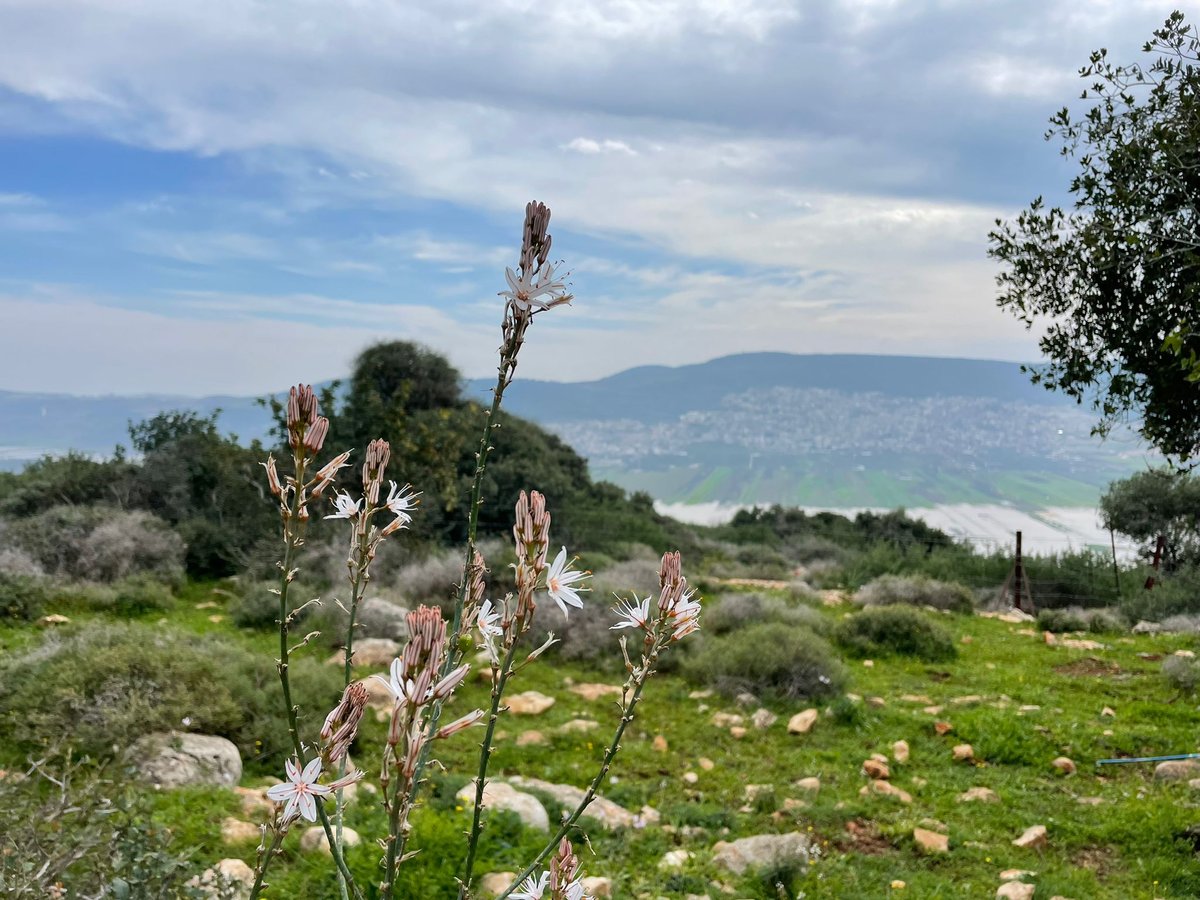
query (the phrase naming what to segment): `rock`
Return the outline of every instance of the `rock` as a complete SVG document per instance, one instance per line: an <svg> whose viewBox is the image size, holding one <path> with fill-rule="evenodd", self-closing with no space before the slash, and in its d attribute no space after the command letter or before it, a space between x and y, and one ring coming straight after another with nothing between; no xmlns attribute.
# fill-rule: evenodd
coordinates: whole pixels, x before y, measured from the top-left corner
<svg viewBox="0 0 1200 900"><path fill-rule="evenodd" d="M685 771L681 777L684 782L690 785L694 785L698 783L699 777L695 772Z"/></svg>
<svg viewBox="0 0 1200 900"><path fill-rule="evenodd" d="M1046 645L1053 646L1058 643L1057 637L1051 631L1043 631L1043 640Z"/></svg>
<svg viewBox="0 0 1200 900"><path fill-rule="evenodd" d="M1141 620L1132 628L1132 633L1136 635L1147 634L1151 635L1159 633L1163 631L1163 627L1160 623Z"/></svg>
<svg viewBox="0 0 1200 900"><path fill-rule="evenodd" d="M889 885L892 890L902 890L906 888L906 882L898 879L894 879Z"/></svg>
<svg viewBox="0 0 1200 900"><path fill-rule="evenodd" d="M821 787L821 783L819 777L807 777L798 780L794 783L794 787L798 790L815 794L819 792Z"/></svg>
<svg viewBox="0 0 1200 900"><path fill-rule="evenodd" d="M744 720L743 715L723 712L718 712L713 714L711 720L711 724L718 728L728 728L732 726L741 726Z"/></svg>
<svg viewBox="0 0 1200 900"><path fill-rule="evenodd" d="M521 733L516 739L516 745L520 747L546 744L548 740L542 732L535 730L529 730Z"/></svg>
<svg viewBox="0 0 1200 900"><path fill-rule="evenodd" d="M150 734L136 741L132 749L134 765L142 779L159 787L170 788L191 785L210 785L232 787L239 783L242 773L242 763L238 749L230 740L216 736L175 732Z"/></svg>
<svg viewBox="0 0 1200 900"><path fill-rule="evenodd" d="M662 753L668 752L669 746L665 736L659 734L654 737L652 744L652 749L657 752Z"/></svg>
<svg viewBox="0 0 1200 900"><path fill-rule="evenodd" d="M887 706L886 701L884 698L877 696L873 696L866 699L866 704L874 708L883 708Z"/></svg>
<svg viewBox="0 0 1200 900"><path fill-rule="evenodd" d="M950 702L955 705L970 705L982 702L984 698L980 695L966 695L960 697L952 698Z"/></svg>
<svg viewBox="0 0 1200 900"><path fill-rule="evenodd" d="M773 795L775 791L775 784L748 784L744 786L744 798L752 803L760 797Z"/></svg>
<svg viewBox="0 0 1200 900"><path fill-rule="evenodd" d="M581 719L572 719L556 728L555 732L559 734L565 734L587 732L599 727L599 723L593 720Z"/></svg>
<svg viewBox="0 0 1200 900"><path fill-rule="evenodd" d="M232 817L227 817L222 820L221 827L221 833L222 841L227 844L236 844L257 841L261 838L261 831L259 827L251 823L242 821Z"/></svg>
<svg viewBox="0 0 1200 900"><path fill-rule="evenodd" d="M1161 762L1155 767L1154 774L1155 779L1159 781L1187 781L1200 776L1200 763L1195 760L1172 760Z"/></svg>
<svg viewBox="0 0 1200 900"><path fill-rule="evenodd" d="M1174 651L1172 655L1177 657L1191 659L1196 657L1195 651L1184 649L1180 649L1175 651Z"/></svg>
<svg viewBox="0 0 1200 900"><path fill-rule="evenodd" d="M748 732L746 728L740 725L730 726L729 731L730 735L736 739L744 738Z"/></svg>
<svg viewBox="0 0 1200 900"><path fill-rule="evenodd" d="M886 780L891 776L887 765L875 759L868 759L863 762L862 767L862 771L870 778L874 780Z"/></svg>
<svg viewBox="0 0 1200 900"><path fill-rule="evenodd" d="M318 852L331 856L328 839L322 826L315 826L306 829L300 839L299 847L302 852ZM343 846L348 847L358 846L361 842L361 837L355 830L344 826L342 832Z"/></svg>
<svg viewBox="0 0 1200 900"><path fill-rule="evenodd" d="M225 620L225 616L221 614L215 614L208 616L208 622L215 624L219 624Z"/></svg>
<svg viewBox="0 0 1200 900"><path fill-rule="evenodd" d="M693 856L692 852L682 849L677 849L666 852L658 863L658 869L675 869L680 868L686 864Z"/></svg>
<svg viewBox="0 0 1200 900"><path fill-rule="evenodd" d="M908 743L902 739L892 744L893 756L897 763L904 764L908 762L910 750Z"/></svg>
<svg viewBox="0 0 1200 900"><path fill-rule="evenodd" d="M712 861L716 866L740 875L751 869L773 868L777 869L808 864L812 839L801 831L777 835L771 834L748 837L729 842L721 841L714 845Z"/></svg>
<svg viewBox="0 0 1200 900"><path fill-rule="evenodd" d="M735 704L740 707L746 708L758 705L758 699L754 694L747 692L739 692L735 698Z"/></svg>
<svg viewBox="0 0 1200 900"><path fill-rule="evenodd" d="M874 668L874 661L870 659L866 659L862 661L863 667L868 668Z"/></svg>
<svg viewBox="0 0 1200 900"><path fill-rule="evenodd" d="M774 713L764 708L760 708L754 712L751 718L751 722L754 727L761 730L768 728L778 720L778 716Z"/></svg>
<svg viewBox="0 0 1200 900"><path fill-rule="evenodd" d="M1076 771L1076 764L1069 758L1060 756L1052 761L1051 765L1059 772L1064 775L1073 775Z"/></svg>
<svg viewBox="0 0 1200 900"><path fill-rule="evenodd" d="M869 794L874 794L893 797L904 804L911 804L912 800L912 796L907 792L893 785L889 781L877 780L862 787L859 792L861 796L865 796Z"/></svg>
<svg viewBox="0 0 1200 900"><path fill-rule="evenodd" d="M394 705L394 698L389 689L377 679L371 677L360 680L358 683L366 689L368 697L368 705L374 709L390 713Z"/></svg>
<svg viewBox="0 0 1200 900"><path fill-rule="evenodd" d="M194 608L198 610L215 609L220 608L219 604L213 601L204 601L206 602L197 603Z"/></svg>
<svg viewBox="0 0 1200 900"><path fill-rule="evenodd" d="M402 642L408 638L407 609L382 598L374 597L364 600L359 606L356 617L361 637L368 639L389 639Z"/></svg>
<svg viewBox="0 0 1200 900"><path fill-rule="evenodd" d="M900 698L901 701L910 703L926 705L932 704L932 699L925 695L903 694Z"/></svg>
<svg viewBox="0 0 1200 900"><path fill-rule="evenodd" d="M611 898L613 889L611 879L600 876L582 878L582 885L584 889L585 895L589 895L594 898Z"/></svg>
<svg viewBox="0 0 1200 900"><path fill-rule="evenodd" d="M1028 870L1016 869L1009 869L1001 871L999 877L1002 882L1017 881L1027 878L1032 878L1036 876L1036 872Z"/></svg>
<svg viewBox="0 0 1200 900"><path fill-rule="evenodd" d="M1100 715L1103 717L1115 717L1116 715L1115 711L1110 707L1106 706L1103 707Z"/></svg>
<svg viewBox="0 0 1200 900"><path fill-rule="evenodd" d="M1024 713L1040 711L1040 705L1026 704L1022 705L1018 708L1018 712L1023 714Z"/></svg>
<svg viewBox="0 0 1200 900"><path fill-rule="evenodd" d="M1026 829L1021 836L1011 842L1015 846L1024 849L1039 849L1044 848L1047 844L1047 830L1045 826L1041 825L1035 825Z"/></svg>
<svg viewBox="0 0 1200 900"><path fill-rule="evenodd" d="M985 787L973 787L958 796L958 802L999 802L999 797L992 789Z"/></svg>
<svg viewBox="0 0 1200 900"><path fill-rule="evenodd" d="M795 734L804 734L808 733L816 722L819 716L818 711L814 708L810 708L796 714L790 718L787 727L788 733Z"/></svg>
<svg viewBox="0 0 1200 900"><path fill-rule="evenodd" d="M203 896L225 900L242 900L248 898L255 879L254 870L241 859L228 858L220 860L216 865L206 870L201 875L188 880L187 886L198 890Z"/></svg>
<svg viewBox="0 0 1200 900"><path fill-rule="evenodd" d="M483 796L483 804L486 809L503 810L514 812L525 826L540 831L549 831L549 816L541 803L534 795L517 790L507 782L491 781L486 783ZM456 793L456 799L467 808L473 807L476 789L474 779Z"/></svg>
<svg viewBox="0 0 1200 900"><path fill-rule="evenodd" d="M584 799L585 791L570 785L552 783L538 779L518 776L514 776L508 779L509 783L524 790L536 791L547 795L571 811ZM595 796L582 815L595 820L607 829L620 829L637 825L635 815L623 807L601 796Z"/></svg>
<svg viewBox="0 0 1200 900"><path fill-rule="evenodd" d="M701 769L706 771L710 771L714 769L715 763L710 759L704 757L698 758L698 764Z"/></svg>
<svg viewBox="0 0 1200 900"><path fill-rule="evenodd" d="M997 890L995 896L996 900L1033 900L1036 892L1036 885L1015 881L1009 881L1001 885Z"/></svg>
<svg viewBox="0 0 1200 900"><path fill-rule="evenodd" d="M962 644L968 645L973 643L973 637L969 635L964 635L959 639Z"/></svg>
<svg viewBox="0 0 1200 900"><path fill-rule="evenodd" d="M919 853L928 855L949 853L948 836L940 833L918 827L913 829L912 836Z"/></svg>
<svg viewBox="0 0 1200 900"><path fill-rule="evenodd" d="M509 888L515 879L517 872L494 872L483 875L477 883L477 890L486 896L496 897Z"/></svg>
<svg viewBox="0 0 1200 900"><path fill-rule="evenodd" d="M570 687L570 691L589 701L595 701L607 696L621 697L623 689L618 685L595 683L583 683Z"/></svg>
<svg viewBox="0 0 1200 900"><path fill-rule="evenodd" d="M1091 639L1075 639L1065 638L1060 641L1062 646L1069 649L1086 650L1099 650L1106 649L1106 645Z"/></svg>
<svg viewBox="0 0 1200 900"><path fill-rule="evenodd" d="M922 709L922 712L926 714L936 716L941 714L944 708L942 705L933 705L931 706L927 706Z"/></svg>
<svg viewBox="0 0 1200 900"><path fill-rule="evenodd" d="M973 747L969 744L961 744L955 746L952 751L954 761L969 761L973 760Z"/></svg>
<svg viewBox="0 0 1200 900"><path fill-rule="evenodd" d="M934 724L935 733L939 736L944 736L953 730L952 724L946 721L939 721Z"/></svg>
<svg viewBox="0 0 1200 900"><path fill-rule="evenodd" d="M388 668L401 651L401 645L395 640L384 638L362 638L356 639L351 659L352 665L376 668ZM344 652L338 651L326 660L326 664L332 666L344 666Z"/></svg>
<svg viewBox="0 0 1200 900"><path fill-rule="evenodd" d="M691 699L706 699L713 696L713 691L710 689L705 689L703 690L698 690L690 692L688 696Z"/></svg>
<svg viewBox="0 0 1200 900"><path fill-rule="evenodd" d="M265 791L235 786L233 789L240 799L243 814L249 818L268 818L273 815L275 806L273 802L267 798Z"/></svg>
<svg viewBox="0 0 1200 900"><path fill-rule="evenodd" d="M555 698L547 696L536 691L528 691L508 697L507 706L510 712L515 715L538 715L543 713L555 704Z"/></svg>
<svg viewBox="0 0 1200 900"><path fill-rule="evenodd" d="M1081 805L1090 806L1097 806L1105 803L1104 798L1098 797L1081 797L1077 799L1077 803Z"/></svg>
<svg viewBox="0 0 1200 900"><path fill-rule="evenodd" d="M40 627L47 627L68 624L71 620L66 616L59 614L49 614L43 616L38 619L36 624Z"/></svg>

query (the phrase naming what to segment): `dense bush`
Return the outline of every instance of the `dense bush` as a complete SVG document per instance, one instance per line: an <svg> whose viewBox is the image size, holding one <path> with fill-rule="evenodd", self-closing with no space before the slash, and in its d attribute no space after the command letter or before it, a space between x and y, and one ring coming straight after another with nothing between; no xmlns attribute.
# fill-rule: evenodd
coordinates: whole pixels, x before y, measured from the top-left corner
<svg viewBox="0 0 1200 900"><path fill-rule="evenodd" d="M1143 590L1140 586L1121 603L1121 611L1132 621L1142 620L1161 621L1169 617L1200 612L1200 566L1179 569L1169 577L1162 578L1152 590Z"/></svg>
<svg viewBox="0 0 1200 900"><path fill-rule="evenodd" d="M39 645L0 664L0 729L25 746L68 740L83 751L104 754L116 746L127 746L143 734L176 729L223 735L236 742L247 762L262 761L274 772L291 749L285 719L278 715L278 679L271 660L222 640L132 623L91 626L65 637L50 635ZM292 662L293 693L302 708L318 711L332 707L341 691L340 673L302 658Z"/></svg>
<svg viewBox="0 0 1200 900"><path fill-rule="evenodd" d="M1087 609L1076 607L1066 607L1055 609L1044 609L1039 612L1037 618L1038 628L1045 631L1059 632L1084 631L1096 633L1113 633L1127 630L1126 623L1117 612L1106 608Z"/></svg>
<svg viewBox="0 0 1200 900"><path fill-rule="evenodd" d="M828 643L804 627L762 623L722 636L708 636L701 649L685 664L684 672L691 678L732 694L744 691L787 698L814 698L840 693L846 681L846 670Z"/></svg>
<svg viewBox="0 0 1200 900"><path fill-rule="evenodd" d="M246 628L276 630L278 626L279 608L278 582L245 579L237 582L233 587L228 608L231 621L240 627Z"/></svg>
<svg viewBox="0 0 1200 900"><path fill-rule="evenodd" d="M0 574L24 576L40 576L45 574L43 567L27 552L17 547L7 546L0 548ZM0 542L4 539L3 531L0 529Z"/></svg>
<svg viewBox="0 0 1200 900"><path fill-rule="evenodd" d="M41 615L49 596L49 588L45 579L32 576L0 573L0 619L33 620Z"/></svg>
<svg viewBox="0 0 1200 900"><path fill-rule="evenodd" d="M883 606L900 604L919 607L927 606L955 612L971 612L973 608L973 594L968 588L955 582L944 582L921 575L883 575L864 586L855 594L855 602L865 606Z"/></svg>
<svg viewBox="0 0 1200 900"><path fill-rule="evenodd" d="M760 623L777 623L794 626L805 626L817 633L825 633L830 629L829 620L809 606L788 603L783 599L756 593L734 593L721 596L713 603L706 605L704 624L705 630L712 634L721 635Z"/></svg>
<svg viewBox="0 0 1200 900"><path fill-rule="evenodd" d="M1164 660L1162 666L1162 675L1169 685L1181 693L1189 695L1194 694L1200 682L1200 665L1193 659L1171 655Z"/></svg>
<svg viewBox="0 0 1200 900"><path fill-rule="evenodd" d="M869 607L839 623L835 632L837 642L853 655L865 657L895 654L914 657L928 661L945 661L957 657L957 651L950 634L916 610L901 606Z"/></svg>

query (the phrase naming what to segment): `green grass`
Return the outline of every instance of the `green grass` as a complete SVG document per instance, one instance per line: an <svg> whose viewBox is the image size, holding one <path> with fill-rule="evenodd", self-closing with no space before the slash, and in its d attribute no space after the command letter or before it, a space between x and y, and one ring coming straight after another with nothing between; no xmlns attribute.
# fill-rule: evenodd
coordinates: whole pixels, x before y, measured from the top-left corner
<svg viewBox="0 0 1200 900"><path fill-rule="evenodd" d="M781 719L770 728L739 739L710 723L714 711L739 711L721 697L690 699L695 686L669 674L651 681L641 713L630 728L605 796L632 809L651 804L675 830L653 827L615 834L589 828L590 848L580 847L586 874L612 877L615 897L721 895L717 882L733 886L732 897L779 900L773 888L755 876L733 877L712 867L709 849L719 839L796 829L811 833L821 849L820 859L793 877L789 898L991 898L1004 868L1034 869L1039 898L1180 898L1200 895L1200 860L1179 835L1200 820L1200 796L1185 785L1157 785L1150 765L1094 766L1099 757L1195 752L1199 718L1194 699L1175 699L1159 675L1159 663L1142 660L1138 653L1166 653L1191 643L1180 637L1104 638L1110 649L1088 652L1049 647L1012 625L980 617L939 615L933 618L952 633L961 654L953 661L933 664L900 658L877 659L870 669L853 660L850 692L887 701L881 709L861 704L848 725L824 715L808 736L787 735L785 723L805 702L770 704ZM567 681L609 680L596 672L555 662L534 665L514 680L513 691L537 689L558 699L543 716L503 719L492 767L493 777L520 774L583 786L598 762L618 715L611 699L588 702L569 691ZM452 795L474 768L476 731L440 744L432 789L416 819L413 845L422 851L406 865L406 896L454 897L448 882L460 859L459 836L470 821ZM200 789L154 795L153 815L201 867L234 854L253 864L253 846L222 847L219 821L238 810L232 792ZM321 859L300 854L293 835L272 872L270 897L335 897L331 870ZM219 609L196 610L197 603L225 601L207 585L190 585L168 615L177 624L272 651L271 635L237 631ZM506 815L490 822L478 872L520 869L541 844ZM901 738L912 746L908 764L892 764L892 782L915 798L910 807L888 797L861 796L860 762ZM366 885L378 878L376 838L384 833L383 812L363 793L346 820L367 839L349 857L358 878ZM912 829L928 818L947 825L952 852L936 859L918 855L911 840ZM385 726L368 715L354 758L374 778ZM39 639L36 627L0 624L0 653L12 653ZM1012 847L1010 841L1034 823L1048 827L1050 845L1041 853ZM486 689L472 678L453 703L452 714L486 703ZM656 863L666 851L683 847L697 856L679 873L660 872ZM1002 798L999 804L959 803L956 796L973 786L988 786ZM774 784L775 804L746 806L746 784ZM555 735L555 727L576 718L596 719L602 726L586 734ZM979 763L955 763L950 748L963 740L973 743ZM550 737L546 745L517 748L516 737L533 728ZM796 779L819 775L823 788L815 798L794 789ZM1075 760L1078 774L1061 778L1049 764L1059 754ZM936 717L901 696L922 695L945 709ZM789 797L809 805L781 819L771 815ZM938 738L932 724L939 718L953 723L954 732ZM662 733L669 743L666 753L653 750L653 738ZM0 760L17 755L0 735ZM695 786L681 780L687 770L700 775ZM1102 797L1100 806L1079 805L1084 797ZM318 724L325 711L310 711L308 722ZM701 756L716 763L710 772L699 767ZM889 887L894 879L907 883L903 892ZM1115 719L1100 715L1106 705L1116 710ZM843 610L823 611L836 621Z"/></svg>

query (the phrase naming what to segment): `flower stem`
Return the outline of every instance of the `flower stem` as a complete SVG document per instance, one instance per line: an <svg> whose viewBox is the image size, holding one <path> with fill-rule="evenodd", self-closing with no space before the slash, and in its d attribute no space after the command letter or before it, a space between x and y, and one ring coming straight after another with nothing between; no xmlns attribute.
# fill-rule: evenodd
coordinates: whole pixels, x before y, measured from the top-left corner
<svg viewBox="0 0 1200 900"><path fill-rule="evenodd" d="M275 829L273 838L270 847L260 859L255 873L256 877L249 896L249 900L256 900L264 886L264 878L270 862L278 852L286 832L285 828L280 827Z"/></svg>

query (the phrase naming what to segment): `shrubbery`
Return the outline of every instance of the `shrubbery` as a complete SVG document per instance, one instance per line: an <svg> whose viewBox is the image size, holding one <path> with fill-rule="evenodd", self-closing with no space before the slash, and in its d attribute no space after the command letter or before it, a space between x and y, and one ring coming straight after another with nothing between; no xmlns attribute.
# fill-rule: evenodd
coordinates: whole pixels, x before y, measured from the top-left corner
<svg viewBox="0 0 1200 900"><path fill-rule="evenodd" d="M789 625L760 623L724 636L708 637L699 652L685 664L685 672L692 678L732 694L744 691L787 698L816 698L840 693L846 682L846 670L829 644L807 628Z"/></svg>
<svg viewBox="0 0 1200 900"><path fill-rule="evenodd" d="M973 610L973 594L967 587L955 582L944 582L921 575L883 575L868 583L855 594L855 601L864 606L883 606L900 604L919 607L927 606L955 612L968 613Z"/></svg>
<svg viewBox="0 0 1200 900"><path fill-rule="evenodd" d="M805 626L817 633L825 633L830 629L829 620L810 606L791 604L782 599L755 593L735 593L723 595L705 606L705 630L712 634L721 635L760 623L776 623L793 626Z"/></svg>
<svg viewBox="0 0 1200 900"><path fill-rule="evenodd" d="M41 615L49 596L48 586L45 579L24 575L17 575L0 573L0 618L30 621Z"/></svg>
<svg viewBox="0 0 1200 900"><path fill-rule="evenodd" d="M262 761L268 771L277 771L291 750L285 719L278 715L278 676L271 660L225 641L135 623L91 626L66 637L50 634L38 647L0 663L0 728L17 742L29 746L68 740L82 751L105 755L115 746L127 746L140 736L154 731L185 730L221 735L235 741L247 762ZM335 704L342 687L340 671L308 659L293 660L293 694L306 709L324 710Z"/></svg>
<svg viewBox="0 0 1200 900"><path fill-rule="evenodd" d="M901 606L867 608L838 624L835 633L836 641L853 655L864 657L894 655L912 656L930 662L951 660L957 656L957 650L949 633L914 609Z"/></svg>
<svg viewBox="0 0 1200 900"><path fill-rule="evenodd" d="M1162 666L1162 674L1167 683L1182 694L1190 695L1195 693L1198 685L1200 685L1200 665L1193 659L1171 655L1164 660Z"/></svg>
<svg viewBox="0 0 1200 900"><path fill-rule="evenodd" d="M1055 609L1044 609L1039 612L1037 618L1038 628L1045 631L1058 632L1086 631L1096 633L1113 633L1127 630L1126 624L1119 614L1107 608L1085 609L1078 607L1066 607Z"/></svg>

